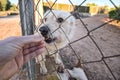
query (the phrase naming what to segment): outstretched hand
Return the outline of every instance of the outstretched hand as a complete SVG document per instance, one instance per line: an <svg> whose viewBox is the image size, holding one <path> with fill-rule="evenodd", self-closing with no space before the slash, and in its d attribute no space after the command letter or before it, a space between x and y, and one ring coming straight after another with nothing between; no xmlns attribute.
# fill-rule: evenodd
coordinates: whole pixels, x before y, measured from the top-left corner
<svg viewBox="0 0 120 80"><path fill-rule="evenodd" d="M32 35L28 36L14 37L12 37L8 38L4 40L0 41L0 76L1 80L2 80L6 79L5 80L9 78L17 72L22 67L24 63L28 62L30 59L34 58L38 55L42 53L45 49L45 47L44 38L42 36L38 35Z"/></svg>

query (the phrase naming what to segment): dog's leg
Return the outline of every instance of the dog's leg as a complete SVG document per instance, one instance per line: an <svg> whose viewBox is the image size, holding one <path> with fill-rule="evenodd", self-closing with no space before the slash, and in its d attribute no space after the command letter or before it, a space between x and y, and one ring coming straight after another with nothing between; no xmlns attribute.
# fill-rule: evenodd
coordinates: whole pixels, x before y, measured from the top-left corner
<svg viewBox="0 0 120 80"><path fill-rule="evenodd" d="M59 52L57 52L57 53L53 55L55 60L55 63L58 64L63 64L63 63L59 54Z"/></svg>
<svg viewBox="0 0 120 80"><path fill-rule="evenodd" d="M40 68L40 73L43 74L47 74L47 69L45 65L45 61L41 61L40 64L41 65Z"/></svg>
<svg viewBox="0 0 120 80"><path fill-rule="evenodd" d="M39 55L37 58L40 64L40 73L43 74L47 74L47 69L45 65L45 61L46 61L44 52L43 54Z"/></svg>

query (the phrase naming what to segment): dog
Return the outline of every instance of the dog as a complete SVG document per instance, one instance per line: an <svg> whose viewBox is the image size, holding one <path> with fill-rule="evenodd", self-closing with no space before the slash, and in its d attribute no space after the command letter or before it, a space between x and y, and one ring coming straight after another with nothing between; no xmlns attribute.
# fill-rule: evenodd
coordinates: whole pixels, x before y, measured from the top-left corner
<svg viewBox="0 0 120 80"><path fill-rule="evenodd" d="M66 45L70 42L68 41L72 39L75 32L75 28L76 28L75 24L76 20L74 16L72 15L71 14L71 13L59 10L49 10L45 12L44 17L41 24L39 25L38 30L39 33L42 34L42 35L45 39L46 46L46 50L43 54L39 55L36 59L36 62L40 64L40 73L44 74L48 74L46 73L48 72L45 64L46 59L45 58L46 55L51 55L53 56L56 63L57 64L59 64L63 66L64 67L63 63L59 55L59 49L60 49L66 46ZM75 74L74 75L72 74L76 71L76 67L72 72L72 70L68 70L70 73L71 74L74 76ZM63 74L63 76L65 75L60 72L58 72L61 76L61 78ZM65 77L61 80L67 80L68 77L65 78ZM85 80L87 79L83 79L81 80Z"/></svg>
<svg viewBox="0 0 120 80"><path fill-rule="evenodd" d="M47 53L48 50L49 54L51 54L55 53L53 56L54 56L55 61L57 64L61 64L62 62L60 58L59 59L59 55L58 52L60 52L56 50L59 49L64 47L70 42L67 40L70 39L73 37L75 26L75 18L68 12L66 12L58 10L50 10L52 11L48 11L44 14L44 18L42 23L39 27L38 29L39 31L45 39L47 49L43 54L38 56L37 61L37 62L42 61L40 63L41 67L40 71L44 74L48 73L47 72L47 69L46 69L44 61L45 61L45 56L45 55L49 55ZM57 49L55 48L55 44L57 48ZM44 60L41 61L41 59L44 59ZM57 51L57 52L56 54L55 52ZM67 38L65 37L68 37L68 39Z"/></svg>

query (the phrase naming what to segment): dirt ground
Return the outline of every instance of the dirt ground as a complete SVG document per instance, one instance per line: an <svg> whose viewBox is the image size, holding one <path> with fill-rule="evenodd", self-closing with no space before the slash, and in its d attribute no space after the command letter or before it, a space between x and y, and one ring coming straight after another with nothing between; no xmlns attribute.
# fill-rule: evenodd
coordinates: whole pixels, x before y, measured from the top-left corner
<svg viewBox="0 0 120 80"><path fill-rule="evenodd" d="M18 15L16 16L12 16L4 17L0 17L0 32L1 32L0 36L0 40L3 39L4 39L11 36L20 36L21 34L20 21L20 19Z"/></svg>

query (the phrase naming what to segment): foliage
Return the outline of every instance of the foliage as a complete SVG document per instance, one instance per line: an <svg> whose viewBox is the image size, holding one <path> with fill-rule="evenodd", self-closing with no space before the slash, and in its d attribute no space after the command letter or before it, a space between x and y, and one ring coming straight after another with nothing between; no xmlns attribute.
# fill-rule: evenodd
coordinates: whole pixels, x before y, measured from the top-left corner
<svg viewBox="0 0 120 80"><path fill-rule="evenodd" d="M10 10L15 11L19 10L18 9L16 5L14 4L12 4L10 8Z"/></svg>
<svg viewBox="0 0 120 80"><path fill-rule="evenodd" d="M1 5L1 9L0 10L5 11L6 9L7 0L0 0Z"/></svg>
<svg viewBox="0 0 120 80"><path fill-rule="evenodd" d="M2 5L0 1L0 11L2 11Z"/></svg>
<svg viewBox="0 0 120 80"><path fill-rule="evenodd" d="M120 10L119 12L120 8L119 7L119 10L115 9L116 10L111 10L109 13L109 17L113 19L120 20L120 12L119 14Z"/></svg>
<svg viewBox="0 0 120 80"><path fill-rule="evenodd" d="M17 11L17 6L15 4L11 4L9 0L0 0L0 11L6 11L10 10Z"/></svg>
<svg viewBox="0 0 120 80"><path fill-rule="evenodd" d="M7 10L9 10L11 6L11 4L9 0L7 0L6 9Z"/></svg>
<svg viewBox="0 0 120 80"><path fill-rule="evenodd" d="M8 15L18 15L20 13L16 12L12 12Z"/></svg>
<svg viewBox="0 0 120 80"><path fill-rule="evenodd" d="M93 3L88 3L85 5L90 6L97 6L97 4Z"/></svg>
<svg viewBox="0 0 120 80"><path fill-rule="evenodd" d="M89 13L89 7L87 6L75 6L75 8L78 12Z"/></svg>

